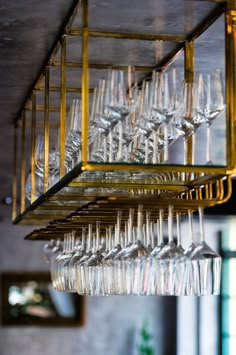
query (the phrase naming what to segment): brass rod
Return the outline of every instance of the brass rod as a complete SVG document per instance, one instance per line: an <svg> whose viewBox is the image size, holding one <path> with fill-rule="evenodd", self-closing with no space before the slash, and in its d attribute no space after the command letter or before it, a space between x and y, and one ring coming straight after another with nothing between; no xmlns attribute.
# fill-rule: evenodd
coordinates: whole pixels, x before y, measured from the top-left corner
<svg viewBox="0 0 236 355"><path fill-rule="evenodd" d="M54 195L49 198L49 204L51 200L52 201L68 201L69 203L73 203L73 201L78 201L78 203L83 203L85 200L90 201L94 201L94 197L90 196L84 196L80 194L78 196L75 191L73 194L68 194L70 195L65 194L61 195Z"/></svg>
<svg viewBox="0 0 236 355"><path fill-rule="evenodd" d="M102 70L112 68L118 70L128 70L128 66L120 65L116 65L105 63L89 63L89 68L92 69ZM154 66L133 66L134 70L140 72L148 72L152 71L153 67ZM75 68L80 68L82 67L82 63L73 61L68 61L65 63L66 67ZM52 66L55 67L59 67L61 62L59 60L55 60L52 62Z"/></svg>
<svg viewBox="0 0 236 355"><path fill-rule="evenodd" d="M185 79L186 83L191 84L193 85L194 77L194 42L192 41L187 41L186 43L185 41L184 59ZM187 165L192 165L194 160L193 154L194 156L193 145L193 139L192 134L187 140L187 158L186 156ZM188 90L190 91L188 95L189 100L191 100L191 103L188 103L191 105L192 109L191 111L193 112L193 105L192 107L193 101L193 91L191 86L188 86ZM193 119L193 117L190 118Z"/></svg>
<svg viewBox="0 0 236 355"><path fill-rule="evenodd" d="M61 76L60 80L61 80L60 102L60 131L59 129L60 137L60 148L59 146L60 152L60 178L62 178L65 174L65 144L66 116L66 74L65 70L66 52L66 35L63 35L61 41Z"/></svg>
<svg viewBox="0 0 236 355"><path fill-rule="evenodd" d="M32 98L32 111L31 130L31 203L35 200L36 194L36 182L35 177L36 179L35 172L36 174L35 163L35 156L36 132L36 109L35 111L36 105L36 93L33 89Z"/></svg>
<svg viewBox="0 0 236 355"><path fill-rule="evenodd" d="M45 71L45 86L44 105L45 109L44 114L44 191L45 193L48 189L49 185L49 133L50 135L49 128L49 80L50 82L49 73L49 66L46 66Z"/></svg>
<svg viewBox="0 0 236 355"><path fill-rule="evenodd" d="M227 156L227 166L231 169L236 169L236 104L236 41L236 1L234 0L226 2L225 24L226 26L225 33L225 51L226 73L225 75L226 79L226 130L227 144L226 148Z"/></svg>
<svg viewBox="0 0 236 355"><path fill-rule="evenodd" d="M130 184L118 182L120 183L113 183L105 182L107 183L101 182L72 182L68 184L68 187L81 187L86 188L93 187L98 189L107 187L112 188L119 188L131 190L158 190L163 189L179 191L184 191L188 189L188 187L182 186L184 185L172 184L167 182L164 184L150 184L146 183L145 186L142 182L142 184L128 183Z"/></svg>
<svg viewBox="0 0 236 355"><path fill-rule="evenodd" d="M209 199L209 184L206 184L205 188L206 198Z"/></svg>
<svg viewBox="0 0 236 355"><path fill-rule="evenodd" d="M82 140L81 155L83 163L87 163L88 159L88 140L89 118L89 79L88 56L88 0L82 0L82 15L83 19L82 30L82 136Z"/></svg>
<svg viewBox="0 0 236 355"><path fill-rule="evenodd" d="M126 209L130 206L137 206L138 203L142 203L146 209L150 209L155 211L159 208L166 208L170 203L179 210L186 211L190 208L195 209L199 206L206 207L213 206L227 200L230 196L231 190L231 180L230 176L227 180L227 188L226 193L224 193L223 180L220 180L221 186L220 190L221 190L220 194L216 191L218 195L214 196L212 194L213 190L210 193L206 190L209 188L213 188L208 185L204 187L204 193L206 192L204 198L199 200L195 200L193 195L193 191L189 191L185 194L186 198L172 199L157 199L153 197L147 197L143 198L141 197L133 199L128 197L120 196L105 199L95 199L94 202L88 203L85 200L83 207L80 207L78 211L66 217L63 223L67 223L71 220L78 219L87 214L90 216L95 213L100 216L101 212L106 214L106 210L110 213L116 209ZM31 209L25 217L30 221L32 221L38 218L45 220L45 216L37 210ZM17 221L19 223L22 219L22 215ZM46 205L44 210L48 210L47 209ZM62 221L58 222L62 224Z"/></svg>
<svg viewBox="0 0 236 355"><path fill-rule="evenodd" d="M25 190L26 172L26 137L25 118L25 112L23 109L22 118L21 141L21 209L20 207L21 214L25 209Z"/></svg>
<svg viewBox="0 0 236 355"><path fill-rule="evenodd" d="M13 157L13 175L12 192L12 196L13 200L12 207L12 220L14 220L16 218L17 214L17 128L15 124L14 129L14 138Z"/></svg>
<svg viewBox="0 0 236 355"><path fill-rule="evenodd" d="M186 38L182 35L158 34L153 34L135 33L115 32L105 31L101 31L89 30L88 33L89 37L106 38L122 39L137 40L155 41L159 40L159 41L180 42L184 42ZM67 34L71 36L81 36L83 32L79 29L70 29Z"/></svg>
<svg viewBox="0 0 236 355"><path fill-rule="evenodd" d="M68 214L68 211L74 211L78 208L83 206L83 205L79 203L77 204L68 205L64 205L62 206L53 204L51 205L47 204L47 205L42 204L44 205L39 206L37 210L40 211L38 210L54 211L58 211L62 210L63 211L67 211Z"/></svg>
<svg viewBox="0 0 236 355"><path fill-rule="evenodd" d="M112 170L135 171L144 171L148 172L148 171L156 173L167 172L189 172L189 167L181 165L158 165L158 167L154 165L148 165L148 164L140 166L141 165L116 163L115 164L111 163L100 163L90 162L83 165L83 170L100 170L104 171L108 170ZM231 170L228 171L226 167L221 167L201 166L191 166L191 172L207 173L212 174L220 174L224 175L231 174Z"/></svg>
<svg viewBox="0 0 236 355"><path fill-rule="evenodd" d="M24 218L26 221L27 219L30 220L33 216L33 218L37 218L39 220L41 219L50 221L51 220L56 217L59 219L62 219L66 217L66 215L64 214L60 214L61 212L60 213L52 214L47 213L45 214L35 214L31 215L28 213ZM68 214L68 210L66 213Z"/></svg>
<svg viewBox="0 0 236 355"><path fill-rule="evenodd" d="M184 59L185 71L185 81L189 83L193 83L194 79L194 42L192 41L188 41L186 42L185 43L185 49L184 53L185 53Z"/></svg>

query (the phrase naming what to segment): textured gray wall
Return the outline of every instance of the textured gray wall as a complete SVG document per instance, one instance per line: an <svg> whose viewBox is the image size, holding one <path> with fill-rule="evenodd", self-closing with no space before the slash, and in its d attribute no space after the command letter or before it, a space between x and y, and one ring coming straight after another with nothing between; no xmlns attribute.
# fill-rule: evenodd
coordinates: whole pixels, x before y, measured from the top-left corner
<svg viewBox="0 0 236 355"><path fill-rule="evenodd" d="M78 354L83 355L133 355L139 327L145 318L149 319L152 331L154 336L153 340L156 350L155 355L164 355L164 350L162 350L162 340L164 336L163 318L166 306L164 299L160 297L131 297L114 296L110 297L88 297L87 302L87 319L86 326L81 328L60 328L12 327L0 327L0 355L74 355ZM34 242L24 241L23 237L33 229L32 227L12 226L10 218L11 208L1 204L0 209L0 271L25 271L48 270L48 266L44 262L42 256L42 242Z"/></svg>

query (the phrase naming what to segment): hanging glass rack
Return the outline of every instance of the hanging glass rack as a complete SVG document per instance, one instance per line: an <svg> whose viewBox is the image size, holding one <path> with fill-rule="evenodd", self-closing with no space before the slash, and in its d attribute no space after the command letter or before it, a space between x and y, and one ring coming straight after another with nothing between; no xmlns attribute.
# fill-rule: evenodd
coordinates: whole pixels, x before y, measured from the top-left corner
<svg viewBox="0 0 236 355"><path fill-rule="evenodd" d="M160 14L165 13L164 30L159 24L159 33L155 34L146 28L144 33L133 32L137 25L124 22L124 28L130 27L132 31L120 31L119 24L124 8L120 12L114 1L110 6L116 6L113 12L117 12L117 16L104 25L93 11L95 7L101 16L105 8L98 9L92 1L83 0L78 3L67 25L58 38L58 42L25 103L24 108L15 125L15 148L13 188L13 223L49 226L33 232L26 238L35 240L56 238L75 226L80 227L92 220L94 224L98 218L104 221L104 229L111 220L115 221L117 208L126 211L133 206L142 203L148 210L153 211L164 207L166 212L170 203L178 212L185 213L190 209L195 210L200 206L204 208L226 202L231 193L231 176L235 174L236 158L235 142L236 92L236 6L234 0L225 3L201 2L200 6L187 5L178 0L177 16L179 25L174 28L176 24L175 18L168 9L168 1L162 10L158 7ZM191 135L187 141L187 157L185 163L172 161L157 163L131 163L124 160L112 162L98 162L92 159L89 153L89 113L91 109L91 99L99 77L103 77L109 68L126 71L130 64L138 74L138 81L140 85L144 79L150 79L152 71L165 72L175 61L183 69L186 82L192 83L194 79L194 58L198 48L194 49L196 40L222 16L225 16L225 59L226 107L223 146L225 158L215 165L208 165L202 160L196 163L193 159L193 141ZM65 166L66 118L72 99L81 95L82 106L81 141L81 158L67 173ZM49 182L49 146L52 129L59 129L60 152L59 157L59 171L60 179L51 186ZM35 152L36 142L36 132L44 132L44 157L43 190L40 196L36 196ZM145 60L144 54L152 52L148 46L153 43L162 44L156 53L163 56L156 62L152 60L140 64L140 60ZM127 46L134 42L133 50L137 52L138 59L131 62L126 56ZM30 205L26 203L26 180L29 173L30 179ZM74 60L71 50L75 45L82 61ZM18 167L19 141L21 145L21 163ZM107 54L103 52L106 46L114 48ZM141 8L138 15L141 22L142 14L145 8ZM20 190L20 214L17 204ZM124 52L119 64L119 51ZM107 174L112 175L109 180L103 177ZM89 14L92 20L90 29ZM185 56L181 63L181 55ZM77 70L76 76L72 70ZM139 177L134 179L129 176ZM125 43L123 49L121 43Z"/></svg>

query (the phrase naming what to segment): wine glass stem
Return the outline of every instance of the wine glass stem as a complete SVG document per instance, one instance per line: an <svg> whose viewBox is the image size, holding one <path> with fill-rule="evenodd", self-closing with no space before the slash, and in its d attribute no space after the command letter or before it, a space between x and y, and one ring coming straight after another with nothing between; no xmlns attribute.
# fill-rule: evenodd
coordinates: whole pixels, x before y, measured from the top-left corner
<svg viewBox="0 0 236 355"><path fill-rule="evenodd" d="M109 133L109 163L112 163L113 161L113 153L112 155L113 147L113 133L111 130Z"/></svg>
<svg viewBox="0 0 236 355"><path fill-rule="evenodd" d="M89 224L88 227L88 238L86 252L89 252L91 250L92 244L92 224Z"/></svg>
<svg viewBox="0 0 236 355"><path fill-rule="evenodd" d="M142 231L143 223L142 224L143 220L143 215L142 213L143 207L142 205L138 205L138 209L137 224L138 229L137 232L137 236L138 240L141 240L141 236L142 232L140 231Z"/></svg>
<svg viewBox="0 0 236 355"><path fill-rule="evenodd" d="M188 152L187 145L187 139L188 138L184 137L184 143L183 141L184 145L184 165L187 165L187 156Z"/></svg>
<svg viewBox="0 0 236 355"><path fill-rule="evenodd" d="M163 242L163 225L164 211L161 209L159 212L159 244L162 244Z"/></svg>
<svg viewBox="0 0 236 355"><path fill-rule="evenodd" d="M171 206L169 206L168 222L168 231L169 243L173 242L173 207Z"/></svg>
<svg viewBox="0 0 236 355"><path fill-rule="evenodd" d="M185 137L183 138L184 152L184 165L187 165L187 159L188 151L187 142L187 138ZM186 175L184 171L182 174L182 180L185 181L186 179Z"/></svg>
<svg viewBox="0 0 236 355"><path fill-rule="evenodd" d="M192 135L192 165L195 165L195 149L196 141L195 132L193 132Z"/></svg>
<svg viewBox="0 0 236 355"><path fill-rule="evenodd" d="M164 129L164 162L167 162L169 159L169 153L168 138L168 126L169 125L165 124Z"/></svg>
<svg viewBox="0 0 236 355"><path fill-rule="evenodd" d="M152 245L151 244L151 229L150 214L148 211L146 214L146 246Z"/></svg>
<svg viewBox="0 0 236 355"><path fill-rule="evenodd" d="M117 245L113 245L113 242L114 238L112 238L112 227L110 224L108 228L109 240L109 251L115 246Z"/></svg>
<svg viewBox="0 0 236 355"><path fill-rule="evenodd" d="M192 244L194 242L193 237L193 222L192 217L192 213L189 209L188 214L189 222L189 226L190 238Z"/></svg>
<svg viewBox="0 0 236 355"><path fill-rule="evenodd" d="M122 140L123 138L123 128L122 123L120 120L118 124L119 136L118 152L118 161L122 160L123 146Z"/></svg>
<svg viewBox="0 0 236 355"><path fill-rule="evenodd" d="M180 246L181 244L181 235L180 220L180 214L178 213L176 213L176 217L177 231L177 245Z"/></svg>
<svg viewBox="0 0 236 355"><path fill-rule="evenodd" d="M145 164L148 164L148 160L149 146L149 137L146 137L145 146Z"/></svg>
<svg viewBox="0 0 236 355"><path fill-rule="evenodd" d="M155 131L153 131L153 164L156 164L157 162L157 135Z"/></svg>
<svg viewBox="0 0 236 355"><path fill-rule="evenodd" d="M205 240L205 236L204 223L204 213L202 208L200 206L198 210L199 214L200 230L201 243L202 242L206 241Z"/></svg>
<svg viewBox="0 0 236 355"><path fill-rule="evenodd" d="M211 162L211 125L209 124L207 124L207 144L206 159L207 163L210 162Z"/></svg>
<svg viewBox="0 0 236 355"><path fill-rule="evenodd" d="M104 158L103 159L105 163L107 160L107 140L105 135L104 137L104 144L103 142L104 146L104 152L103 150Z"/></svg>
<svg viewBox="0 0 236 355"><path fill-rule="evenodd" d="M130 243L132 239L132 234L134 222L134 209L130 209L129 212L129 239Z"/></svg>

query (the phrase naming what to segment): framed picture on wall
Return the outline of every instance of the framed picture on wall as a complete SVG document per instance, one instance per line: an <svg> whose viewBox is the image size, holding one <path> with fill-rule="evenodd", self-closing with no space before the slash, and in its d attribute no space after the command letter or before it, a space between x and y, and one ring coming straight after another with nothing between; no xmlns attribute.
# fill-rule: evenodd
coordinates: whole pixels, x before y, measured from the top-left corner
<svg viewBox="0 0 236 355"><path fill-rule="evenodd" d="M41 272L19 272L15 273L3 273L0 275L1 285L1 324L7 326L63 326L83 326L85 323L85 297L72 293L60 292L55 290L52 285L49 273Z"/></svg>

